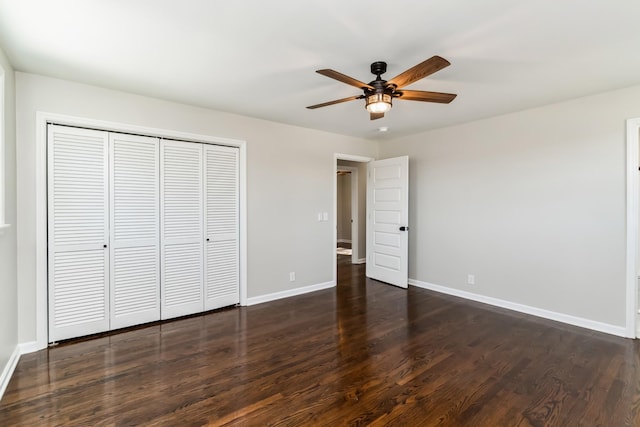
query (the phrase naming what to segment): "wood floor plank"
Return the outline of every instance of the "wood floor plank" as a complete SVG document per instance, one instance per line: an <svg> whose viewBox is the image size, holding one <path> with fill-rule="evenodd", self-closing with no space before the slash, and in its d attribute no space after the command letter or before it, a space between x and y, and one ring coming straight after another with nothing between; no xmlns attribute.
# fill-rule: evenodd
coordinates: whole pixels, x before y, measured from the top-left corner
<svg viewBox="0 0 640 427"><path fill-rule="evenodd" d="M348 256L339 258L338 287L254 306L233 308L138 328L82 341L70 342L22 357L0 403L0 426L62 425L67 426L126 425L173 426L177 425L272 426L344 425L413 426L640 426L640 346L636 342L411 287L405 290L364 278L364 265L350 265Z"/></svg>

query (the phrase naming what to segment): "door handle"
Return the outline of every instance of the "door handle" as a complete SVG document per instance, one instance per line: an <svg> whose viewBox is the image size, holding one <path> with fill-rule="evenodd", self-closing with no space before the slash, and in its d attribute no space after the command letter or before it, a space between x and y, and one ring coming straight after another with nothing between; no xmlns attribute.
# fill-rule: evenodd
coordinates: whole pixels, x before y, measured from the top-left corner
<svg viewBox="0 0 640 427"><path fill-rule="evenodd" d="M409 230L409 227L407 226L400 226L399 229L401 231L405 231Z"/></svg>

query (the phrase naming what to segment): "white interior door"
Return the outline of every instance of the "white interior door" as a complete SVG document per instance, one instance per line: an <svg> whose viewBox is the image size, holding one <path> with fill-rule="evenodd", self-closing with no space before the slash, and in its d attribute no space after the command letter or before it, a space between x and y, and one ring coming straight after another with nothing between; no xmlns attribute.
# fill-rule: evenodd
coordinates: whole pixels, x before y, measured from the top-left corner
<svg viewBox="0 0 640 427"><path fill-rule="evenodd" d="M115 329L153 321L160 319L160 249L159 222L159 139L155 138L115 133L109 133L110 151L111 213L110 218L111 237L110 252L111 266L110 275L111 329Z"/></svg>
<svg viewBox="0 0 640 427"><path fill-rule="evenodd" d="M49 318L49 342L106 331L109 327L109 306L108 285L109 281L108 162L108 134L105 132L52 125L48 125L48 234L49 280L48 284Z"/></svg>
<svg viewBox="0 0 640 427"><path fill-rule="evenodd" d="M203 164L202 157L203 149L201 144L185 142L161 140L161 147L161 269L162 273L161 284L161 318L166 319L204 311L203 290Z"/></svg>
<svg viewBox="0 0 640 427"><path fill-rule="evenodd" d="M233 147L225 147L213 145L204 145L204 153L205 237L206 235L204 263L205 272L204 276L205 286L205 310L209 310L239 303L239 150Z"/></svg>
<svg viewBox="0 0 640 427"><path fill-rule="evenodd" d="M393 158L368 162L367 193L367 254L366 275L371 278L404 288L408 288L408 156Z"/></svg>

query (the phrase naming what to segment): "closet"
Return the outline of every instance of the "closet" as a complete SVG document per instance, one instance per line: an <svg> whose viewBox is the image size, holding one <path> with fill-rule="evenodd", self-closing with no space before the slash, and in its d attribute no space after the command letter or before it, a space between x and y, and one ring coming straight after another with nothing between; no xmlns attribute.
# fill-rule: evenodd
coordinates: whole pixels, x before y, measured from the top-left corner
<svg viewBox="0 0 640 427"><path fill-rule="evenodd" d="M48 258L49 338L51 342L204 311L239 303L239 161L238 148L55 125L48 125Z"/></svg>

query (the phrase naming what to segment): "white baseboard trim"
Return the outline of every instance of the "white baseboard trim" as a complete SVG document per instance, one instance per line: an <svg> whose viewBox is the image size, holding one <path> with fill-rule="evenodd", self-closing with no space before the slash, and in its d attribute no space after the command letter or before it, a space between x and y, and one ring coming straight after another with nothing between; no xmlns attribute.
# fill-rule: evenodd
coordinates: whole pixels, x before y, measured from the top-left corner
<svg viewBox="0 0 640 427"><path fill-rule="evenodd" d="M362 264L366 263L366 258L360 258L362 259L358 259L355 263L356 264Z"/></svg>
<svg viewBox="0 0 640 427"><path fill-rule="evenodd" d="M32 353L41 350L42 348L43 347L39 346L37 341L32 341L30 342L20 343L19 346L19 350L21 355Z"/></svg>
<svg viewBox="0 0 640 427"><path fill-rule="evenodd" d="M0 376L0 400L1 400L12 376L15 369L19 360L20 356L19 345L14 350L2 372Z"/></svg>
<svg viewBox="0 0 640 427"><path fill-rule="evenodd" d="M500 299L486 296L465 291L424 282L409 278L408 283L413 286L478 302L511 310L543 318L560 322L596 331L627 338L626 327L613 325L565 314Z"/></svg>
<svg viewBox="0 0 640 427"><path fill-rule="evenodd" d="M320 290L327 289L335 286L335 282L332 281L308 286L282 291L264 295L253 297L247 298L247 306L249 306L290 297L299 295Z"/></svg>
<svg viewBox="0 0 640 427"><path fill-rule="evenodd" d="M337 239L337 243L352 243L352 240L344 239Z"/></svg>

